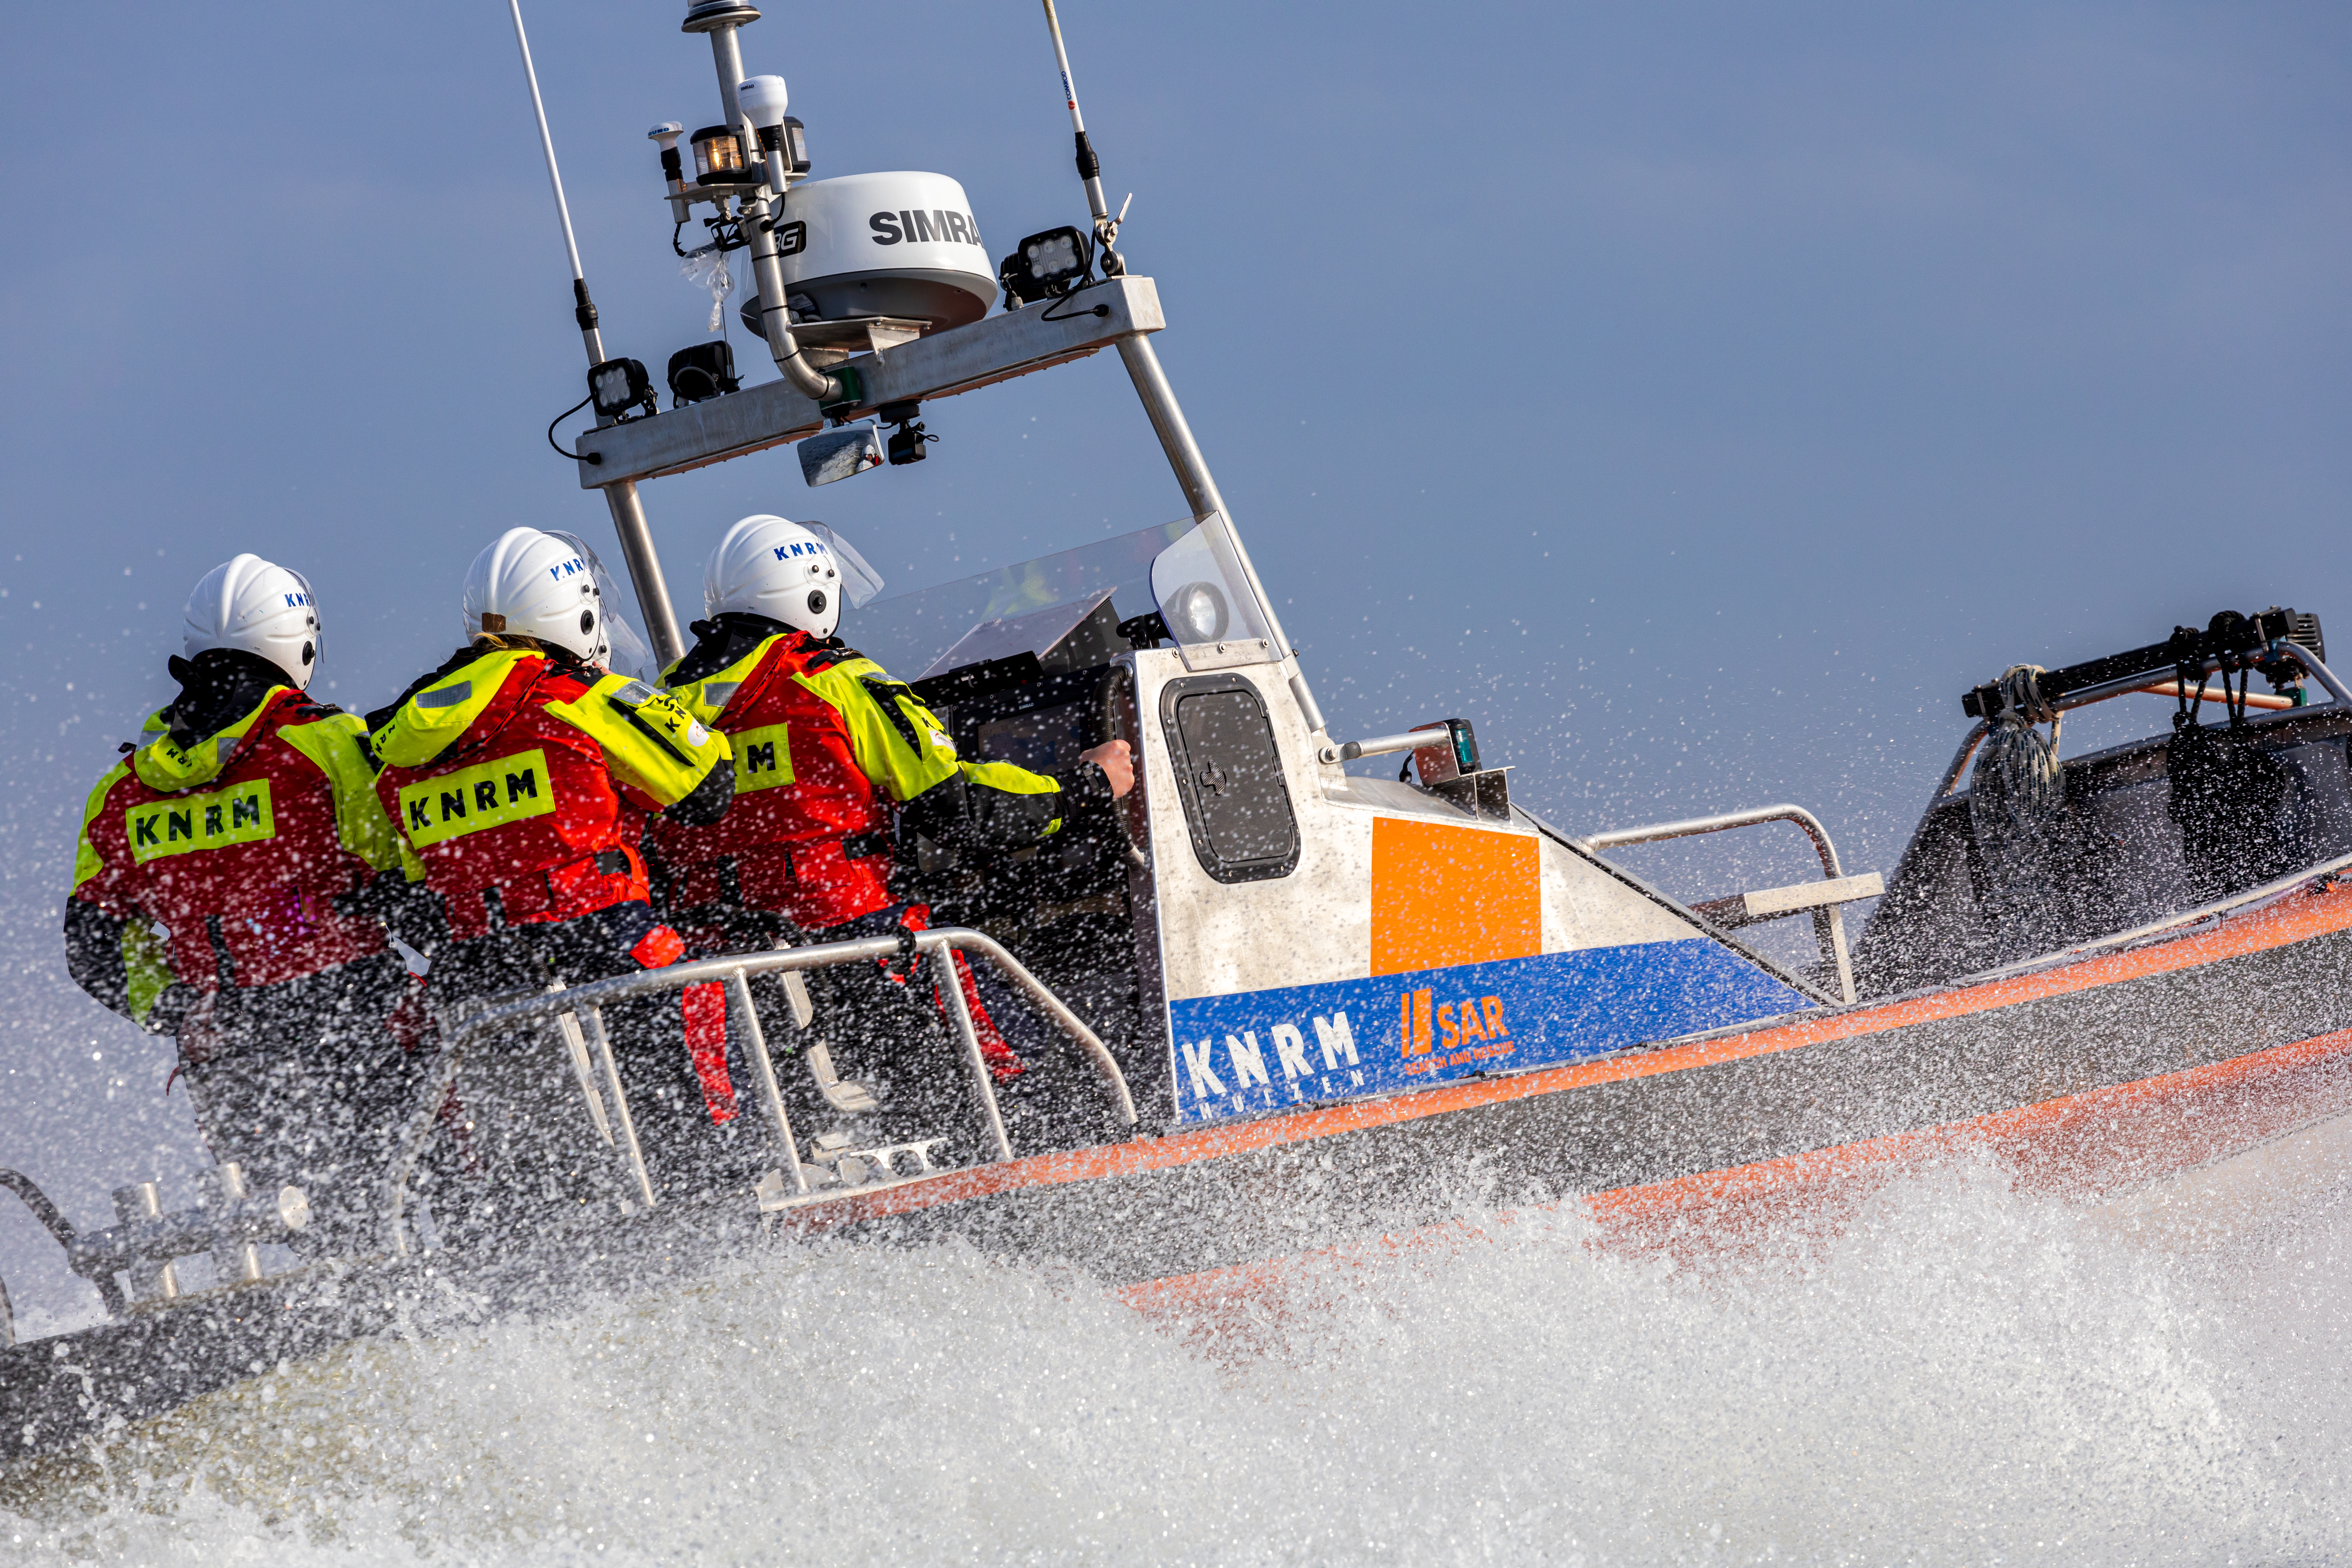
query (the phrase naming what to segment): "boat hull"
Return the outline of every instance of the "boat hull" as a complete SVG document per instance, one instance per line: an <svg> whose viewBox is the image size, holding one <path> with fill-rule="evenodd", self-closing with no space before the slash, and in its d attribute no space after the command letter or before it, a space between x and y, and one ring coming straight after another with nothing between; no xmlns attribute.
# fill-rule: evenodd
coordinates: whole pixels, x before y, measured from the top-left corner
<svg viewBox="0 0 2352 1568"><path fill-rule="evenodd" d="M994 1255L1068 1263L1147 1310L1181 1310L1252 1286L1273 1263L1336 1246L1374 1244L1447 1223L1467 1207L1586 1204L1608 1236L1672 1244L1734 1242L1793 1217L1831 1224L1895 1174L1969 1152L1997 1161L2026 1186L2098 1201L2352 1111L2352 888L2323 879L2246 910L2117 951L2092 952L2002 978L1583 1062L973 1168L790 1209L755 1225L741 1204L661 1211L600 1232L593 1247L485 1266L456 1254L341 1268L232 1291L0 1354L0 1460L54 1451L120 1420L152 1416L279 1361L425 1321L453 1291L500 1310L552 1310L583 1291L653 1284L761 1239L824 1237L913 1244L957 1237Z"/></svg>

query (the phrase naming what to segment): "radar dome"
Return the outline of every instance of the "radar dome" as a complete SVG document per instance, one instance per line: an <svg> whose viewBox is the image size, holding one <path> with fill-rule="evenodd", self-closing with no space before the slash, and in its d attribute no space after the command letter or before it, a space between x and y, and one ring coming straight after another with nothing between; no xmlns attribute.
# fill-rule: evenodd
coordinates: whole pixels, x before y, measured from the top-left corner
<svg viewBox="0 0 2352 1568"><path fill-rule="evenodd" d="M923 321L932 331L960 326L983 317L999 291L995 270L960 183L942 174L891 171L797 184L788 192L776 226L787 297L804 296L825 321L879 316Z"/></svg>

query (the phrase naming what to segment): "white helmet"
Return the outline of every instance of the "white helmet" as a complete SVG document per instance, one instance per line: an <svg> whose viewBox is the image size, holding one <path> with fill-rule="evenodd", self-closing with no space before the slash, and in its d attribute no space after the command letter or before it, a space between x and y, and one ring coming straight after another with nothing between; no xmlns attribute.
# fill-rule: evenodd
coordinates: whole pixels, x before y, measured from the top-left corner
<svg viewBox="0 0 2352 1568"><path fill-rule="evenodd" d="M298 689L307 689L315 669L320 640L316 606L309 584L300 574L249 553L240 553L205 575L192 592L184 607L184 654L190 658L212 649L237 649L260 657L285 673Z"/></svg>
<svg viewBox="0 0 2352 1568"><path fill-rule="evenodd" d="M860 607L878 593L883 582L856 552L824 524L802 525L774 515L758 514L740 519L727 531L707 561L705 574L705 614L746 613L762 616L822 638L831 637L838 626L844 599Z"/></svg>
<svg viewBox="0 0 2352 1568"><path fill-rule="evenodd" d="M477 556L468 571L464 594L465 635L469 638L484 633L528 637L564 649L593 664L604 664L612 653L604 605L593 558L577 541L530 528L512 528Z"/></svg>

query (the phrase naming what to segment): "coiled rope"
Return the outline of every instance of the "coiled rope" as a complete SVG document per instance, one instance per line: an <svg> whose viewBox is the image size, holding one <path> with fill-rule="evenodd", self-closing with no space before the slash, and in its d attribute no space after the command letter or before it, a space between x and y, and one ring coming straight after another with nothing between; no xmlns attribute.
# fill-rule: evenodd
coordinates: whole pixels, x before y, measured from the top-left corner
<svg viewBox="0 0 2352 1568"><path fill-rule="evenodd" d="M2056 740L2061 715L2038 688L2043 667L2017 664L2000 677L1998 703L1971 775L1969 812L1986 884L1978 889L1979 900L2015 936L2030 943L2055 892L2053 852L2064 818L2064 784ZM2047 737L2037 726L2050 724Z"/></svg>

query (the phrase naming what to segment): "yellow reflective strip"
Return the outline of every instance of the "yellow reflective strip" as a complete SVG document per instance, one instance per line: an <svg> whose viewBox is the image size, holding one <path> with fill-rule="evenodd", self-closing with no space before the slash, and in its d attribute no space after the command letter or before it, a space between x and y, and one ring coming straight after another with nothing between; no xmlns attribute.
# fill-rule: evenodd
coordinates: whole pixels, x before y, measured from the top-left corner
<svg viewBox="0 0 2352 1568"><path fill-rule="evenodd" d="M253 779L220 791L185 795L132 808L126 814L125 833L135 863L195 851L267 840L276 836L269 780Z"/></svg>
<svg viewBox="0 0 2352 1568"><path fill-rule="evenodd" d="M336 714L316 721L281 726L278 736L318 767L328 780L333 797L339 840L344 848L375 869L388 869L398 858L398 835L375 790L373 773L362 750L364 721L353 714Z"/></svg>
<svg viewBox="0 0 2352 1568"><path fill-rule="evenodd" d="M169 945L143 919L135 917L126 922L120 940L120 950L125 964L128 1005L133 1018L143 1025L158 995L175 977L169 964Z"/></svg>
<svg viewBox="0 0 2352 1568"><path fill-rule="evenodd" d="M418 849L457 837L552 813L556 808L544 751L535 748L404 785L398 792L404 835Z"/></svg>
<svg viewBox="0 0 2352 1568"><path fill-rule="evenodd" d="M618 778L667 806L687 797L730 752L726 735L706 726L670 694L656 692L621 675L603 679L575 702L546 702L544 711L588 734L602 748L608 769Z"/></svg>
<svg viewBox="0 0 2352 1568"><path fill-rule="evenodd" d="M788 725L778 724L730 734L730 742L736 763L734 788L738 795L794 783L795 779L788 742Z"/></svg>
<svg viewBox="0 0 2352 1568"><path fill-rule="evenodd" d="M925 731L937 726L919 702L899 698L899 717L895 722L858 677L883 673L869 658L846 661L818 673L795 675L794 679L840 714L862 773L900 805L957 773L953 747L929 741ZM903 725L911 726L919 739L927 742L920 752L909 748Z"/></svg>
<svg viewBox="0 0 2352 1568"><path fill-rule="evenodd" d="M104 869L104 863L90 837L90 825L103 809L111 787L131 774L128 763L121 763L108 772L88 795L84 808L81 829L76 850L73 886L75 889Z"/></svg>

